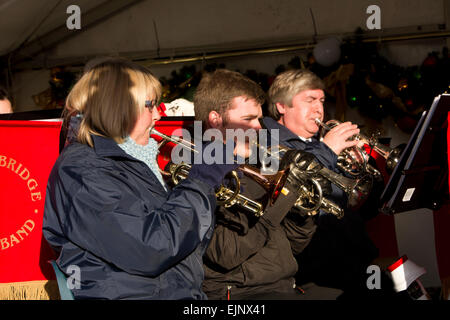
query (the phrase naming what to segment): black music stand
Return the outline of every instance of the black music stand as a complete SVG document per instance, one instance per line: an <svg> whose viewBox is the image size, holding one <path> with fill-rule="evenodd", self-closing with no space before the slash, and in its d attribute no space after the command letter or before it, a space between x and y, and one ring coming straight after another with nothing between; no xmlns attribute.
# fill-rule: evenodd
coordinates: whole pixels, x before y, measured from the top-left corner
<svg viewBox="0 0 450 320"><path fill-rule="evenodd" d="M447 119L450 108L450 94L441 94L435 98L430 109L423 113L388 182L380 198L381 207L380 211L386 214L394 214L421 208L438 209L448 197L449 188L448 181L449 172L448 167L447 142Z"/></svg>

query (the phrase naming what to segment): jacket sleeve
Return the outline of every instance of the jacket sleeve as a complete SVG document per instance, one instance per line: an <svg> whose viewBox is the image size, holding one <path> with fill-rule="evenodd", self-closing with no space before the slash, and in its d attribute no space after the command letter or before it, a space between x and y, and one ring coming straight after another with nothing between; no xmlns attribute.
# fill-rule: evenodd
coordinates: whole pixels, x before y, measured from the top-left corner
<svg viewBox="0 0 450 320"><path fill-rule="evenodd" d="M206 264L224 269L228 271L238 266L260 250L266 243L268 235L267 227L257 219L237 206L228 208L220 207L216 208L216 226L212 238L204 256L204 260ZM265 190L254 181L244 175L240 178L242 190L246 196L256 201L260 201L265 194Z"/></svg>
<svg viewBox="0 0 450 320"><path fill-rule="evenodd" d="M253 226L249 228L246 213L239 212L235 213L230 212L220 207L226 217L226 221L223 219L218 219L211 241L206 251L204 258L206 264L212 264L228 271L240 265L251 256L256 253L265 245L268 235L266 227L262 223L258 222Z"/></svg>
<svg viewBox="0 0 450 320"><path fill-rule="evenodd" d="M258 252L266 245L269 235L269 231L275 228L279 228L281 222L296 200L298 196L294 191L281 193L276 201L273 205L267 206L262 217L253 220L248 218L248 213L238 212L231 212L225 209L220 208L224 213L223 218L219 215L218 221L211 241L205 256L208 262L215 264L226 270L230 270L245 262L250 257ZM244 178L243 182L251 195L250 198L257 198L258 191L256 191L259 187L255 186L255 182Z"/></svg>
<svg viewBox="0 0 450 320"><path fill-rule="evenodd" d="M66 168L52 173L49 179L44 220L44 233L50 238L53 231L62 233L69 241L129 273L148 276L157 276L190 254L202 240L212 223L212 214L215 208L215 197L212 188L201 182L187 179L181 183L168 194L167 199L162 196L151 198L154 193L148 192L149 200L138 196L134 185L125 176L111 170L101 169L80 171L72 168ZM56 230L55 224L59 225L60 230ZM66 183L62 184L63 179Z"/></svg>
<svg viewBox="0 0 450 320"><path fill-rule="evenodd" d="M304 151L311 153L315 156L320 163L329 169L334 170L336 169L337 160L337 156L327 145L322 142L315 140L311 142L306 144L304 148Z"/></svg>
<svg viewBox="0 0 450 320"><path fill-rule="evenodd" d="M289 213L283 221L282 224L288 239L291 245L292 250L294 255L300 254L309 243L314 235L316 229L316 225L312 217L308 216L302 216L294 209L289 212Z"/></svg>

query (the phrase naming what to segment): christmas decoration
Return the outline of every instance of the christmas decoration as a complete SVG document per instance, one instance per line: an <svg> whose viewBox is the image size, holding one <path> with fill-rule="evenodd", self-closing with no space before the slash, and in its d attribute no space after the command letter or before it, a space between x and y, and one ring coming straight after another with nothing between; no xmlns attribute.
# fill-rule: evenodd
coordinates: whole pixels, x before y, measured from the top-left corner
<svg viewBox="0 0 450 320"><path fill-rule="evenodd" d="M266 74L254 69L244 70L237 70L256 82L267 92L276 76L280 73L289 69L309 69L324 80L326 87L327 100L335 103L335 119L342 121L346 120L346 110L352 107L376 127L388 116L392 116L397 126L406 133L411 133L423 111L430 107L434 97L450 89L450 58L448 48L443 48L442 52L430 52L419 66L401 67L391 63L379 53L379 44L362 42L364 31L358 28L352 37L340 40L333 37L319 41L312 51L307 53L305 57L295 56L285 65L278 65L272 74ZM167 108L161 111L167 114L174 113L176 109L170 110L166 107L176 100L192 102L194 93L203 72L211 72L219 68L227 68L222 61L204 65L202 70L197 70L193 64L171 72L170 78L160 77L163 88L160 107ZM50 88L32 97L36 104L46 109L62 107L76 76L63 68L53 68L51 71Z"/></svg>
<svg viewBox="0 0 450 320"><path fill-rule="evenodd" d="M178 98L184 98L192 102L194 92L197 85L201 77L201 73L197 72L195 65L181 67L180 72L172 71L170 80L163 77L160 80L163 86L162 101L168 103Z"/></svg>
<svg viewBox="0 0 450 320"><path fill-rule="evenodd" d="M327 67L331 66L339 61L341 55L340 42L337 38L331 37L333 38L328 38L321 41L317 43L318 44L314 47L313 54L316 62L323 66Z"/></svg>
<svg viewBox="0 0 450 320"><path fill-rule="evenodd" d="M64 107L65 100L71 88L74 84L76 79L76 75L71 72L59 67L55 67L50 70L50 78L49 82L50 88L43 91L38 94L32 96L33 99L36 105L41 107L44 109L51 109L60 108Z"/></svg>
<svg viewBox="0 0 450 320"><path fill-rule="evenodd" d="M344 40L341 46L341 57L338 64L332 65L331 60L327 63L320 60L319 55L315 52L325 45L315 47L316 51L309 55L307 68L317 74L325 81L327 96L336 102L336 119L343 121L345 117L345 111L347 107L356 108L363 117L369 118L379 123L388 116L393 116L398 128L407 133L411 133L423 111L430 107L434 97L444 92L450 88L450 79L448 75L450 71L450 62L448 48L443 48L442 53L432 52L426 57L420 66L402 67L390 63L379 54L377 45L373 43L362 43L361 30L357 30L352 38Z"/></svg>

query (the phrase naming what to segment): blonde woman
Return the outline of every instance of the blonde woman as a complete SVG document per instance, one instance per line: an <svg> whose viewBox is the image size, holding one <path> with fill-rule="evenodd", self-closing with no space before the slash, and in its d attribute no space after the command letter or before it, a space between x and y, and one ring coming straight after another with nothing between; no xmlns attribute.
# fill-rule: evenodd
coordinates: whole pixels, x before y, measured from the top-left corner
<svg viewBox="0 0 450 320"><path fill-rule="evenodd" d="M69 276L74 268L79 268L78 278L70 289L76 299L206 299L200 285L203 279L202 256L213 232L213 214L216 203L214 187L220 184L224 175L237 166L233 165L193 165L188 178L171 190L165 185L158 170L156 162L157 148L156 141L150 138L149 130L160 117L156 108L161 92L161 86L157 79L145 68L122 59L110 59L96 65L87 71L74 86L68 98L81 114L77 140L66 147L54 165L48 181L43 227L44 236L59 256L57 262L61 270Z"/></svg>

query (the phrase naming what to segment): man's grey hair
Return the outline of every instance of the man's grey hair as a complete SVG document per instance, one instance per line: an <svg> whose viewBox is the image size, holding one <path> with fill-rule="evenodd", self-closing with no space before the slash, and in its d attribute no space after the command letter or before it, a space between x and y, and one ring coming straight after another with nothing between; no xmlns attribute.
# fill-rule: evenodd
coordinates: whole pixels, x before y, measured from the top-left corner
<svg viewBox="0 0 450 320"><path fill-rule="evenodd" d="M276 103L281 103L289 107L292 107L292 101L295 95L305 90L314 90L318 89L325 90L325 84L318 76L309 70L299 69L292 69L284 72L278 75L273 82L268 92L268 115L276 120L279 120L281 116L276 106Z"/></svg>

